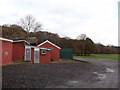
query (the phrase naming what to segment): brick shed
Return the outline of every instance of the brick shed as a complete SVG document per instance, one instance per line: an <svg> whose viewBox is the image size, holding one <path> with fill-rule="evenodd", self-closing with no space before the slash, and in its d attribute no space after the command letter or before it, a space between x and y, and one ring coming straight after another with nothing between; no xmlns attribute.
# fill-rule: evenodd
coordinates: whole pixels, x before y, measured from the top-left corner
<svg viewBox="0 0 120 90"><path fill-rule="evenodd" d="M19 40L15 41L3 38L0 37L0 49L1 47L0 52L0 61L3 61L1 62L0 63L0 65L8 64L12 63L12 61L18 60L33 61L35 63L46 63L51 62L51 56L52 58L51 50L54 50L50 48L41 47L31 46L30 45L26 40ZM55 52L58 54L57 49ZM56 49L55 46L54 48Z"/></svg>
<svg viewBox="0 0 120 90"><path fill-rule="evenodd" d="M31 61L35 63L46 62L50 62L51 57L50 54L50 50L52 49L39 47L33 46L31 46L30 43L29 43L25 40L16 40L18 41L13 41L13 58L12 56L13 61L18 60ZM44 54L42 53L44 50L45 53Z"/></svg>
<svg viewBox="0 0 120 90"><path fill-rule="evenodd" d="M12 60L14 61L17 60L24 60L25 58L25 45L29 45L29 43L27 41L23 40L16 40L18 41L13 41L13 52L12 50L13 54Z"/></svg>
<svg viewBox="0 0 120 90"><path fill-rule="evenodd" d="M32 62L37 63L46 63L50 62L51 58L50 50L52 49L48 48L38 47L32 46L25 46L25 61L32 60Z"/></svg>
<svg viewBox="0 0 120 90"><path fill-rule="evenodd" d="M3 65L12 63L12 44L13 40L11 40L0 37L0 65Z"/></svg>
<svg viewBox="0 0 120 90"><path fill-rule="evenodd" d="M51 48L50 55L51 53L51 59L54 61L59 61L60 59L60 50L61 48L51 42L47 40L46 41L38 45L38 47Z"/></svg>

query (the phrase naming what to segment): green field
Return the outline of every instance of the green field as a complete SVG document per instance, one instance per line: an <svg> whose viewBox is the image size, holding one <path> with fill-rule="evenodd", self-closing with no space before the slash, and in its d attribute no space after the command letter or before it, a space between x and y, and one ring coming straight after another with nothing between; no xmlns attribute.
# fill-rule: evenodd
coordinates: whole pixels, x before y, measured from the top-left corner
<svg viewBox="0 0 120 90"><path fill-rule="evenodd" d="M87 58L102 59L109 59L120 60L120 54L93 54L90 56L74 56L74 57Z"/></svg>

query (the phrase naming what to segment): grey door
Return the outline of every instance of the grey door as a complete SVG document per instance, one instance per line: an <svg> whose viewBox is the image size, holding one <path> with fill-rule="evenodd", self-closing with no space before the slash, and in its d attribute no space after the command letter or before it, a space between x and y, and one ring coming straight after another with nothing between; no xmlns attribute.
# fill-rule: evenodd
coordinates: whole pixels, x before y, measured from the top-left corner
<svg viewBox="0 0 120 90"><path fill-rule="evenodd" d="M34 50L34 63L39 63L39 59L40 61L39 56L39 50L40 49L36 48Z"/></svg>
<svg viewBox="0 0 120 90"><path fill-rule="evenodd" d="M26 55L25 53L25 60L31 60L31 48L26 48L25 51Z"/></svg>

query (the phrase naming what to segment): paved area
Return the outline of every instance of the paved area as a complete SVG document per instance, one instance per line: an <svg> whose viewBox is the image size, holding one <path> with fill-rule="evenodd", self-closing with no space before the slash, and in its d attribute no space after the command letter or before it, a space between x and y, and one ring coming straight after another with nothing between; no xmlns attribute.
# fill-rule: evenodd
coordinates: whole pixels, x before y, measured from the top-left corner
<svg viewBox="0 0 120 90"><path fill-rule="evenodd" d="M92 86L94 87L98 88L96 87L103 88L101 87L106 88L117 88L118 86L118 75L119 77L118 73L118 69L119 71L118 66L118 60L106 59L94 59L80 58L74 58L75 60L86 61L98 66L99 66L103 67L102 66L106 69L102 71L105 71L103 73L98 70L97 72L94 72L94 74L98 75L99 78L101 78L101 80L97 82Z"/></svg>
<svg viewBox="0 0 120 90"><path fill-rule="evenodd" d="M88 59L74 58L74 59L82 61L87 61L87 62L69 63L58 63L40 64L21 64L7 65L2 67L2 72L3 76L2 81L3 88L117 88L118 86L118 73L117 60L103 59Z"/></svg>

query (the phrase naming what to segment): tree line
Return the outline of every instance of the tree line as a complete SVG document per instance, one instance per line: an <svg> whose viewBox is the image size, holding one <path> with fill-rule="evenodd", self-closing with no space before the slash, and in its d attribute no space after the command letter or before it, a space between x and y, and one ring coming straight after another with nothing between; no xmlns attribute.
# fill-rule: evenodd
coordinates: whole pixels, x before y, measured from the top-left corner
<svg viewBox="0 0 120 90"><path fill-rule="evenodd" d="M44 31L37 31L35 32L31 32L29 33L29 37L34 37L34 36L38 38L38 43L42 43L43 41L48 40L52 42L62 48L71 48L73 49L73 53L76 55L83 55L98 54L117 54L119 53L120 55L120 47L114 46L106 46L100 43L95 43L91 40L93 39L91 39L84 34L80 34L76 39L70 39L72 38L65 36L67 37L62 37L62 38L57 34ZM2 37L10 39L17 38L26 39L28 34L28 32L26 31L21 27L15 24L11 25L4 25L0 26L2 27Z"/></svg>
<svg viewBox="0 0 120 90"><path fill-rule="evenodd" d="M10 39L18 38L21 39L26 39L30 37L37 37L38 39L38 44L44 42L42 41L48 40L52 42L62 48L71 48L73 49L73 53L77 55L83 55L81 56L85 55L86 57L86 55L95 54L115 54L120 53L120 47L112 46L107 46L103 45L100 43L94 43L89 37L88 38L86 34L81 34L76 37L76 39L71 39L71 38L66 36L61 38L59 35L54 33L55 34L48 32L44 31L40 31L42 30L42 24L39 22L37 20L33 15L27 15L24 17L20 18L20 21L19 19L18 24L7 25L3 25L1 26L2 28L2 37Z"/></svg>

